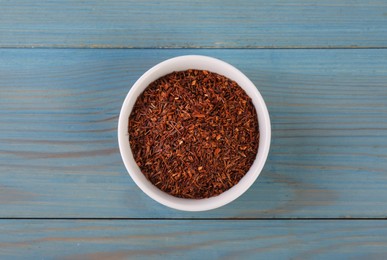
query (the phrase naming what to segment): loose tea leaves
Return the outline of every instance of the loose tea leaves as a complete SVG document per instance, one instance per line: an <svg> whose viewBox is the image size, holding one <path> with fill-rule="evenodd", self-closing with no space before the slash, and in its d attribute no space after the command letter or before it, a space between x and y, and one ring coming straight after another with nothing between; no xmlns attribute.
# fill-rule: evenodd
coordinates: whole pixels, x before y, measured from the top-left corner
<svg viewBox="0 0 387 260"><path fill-rule="evenodd" d="M257 154L259 142L259 133L257 113L251 99L237 83L219 74L200 70L189 70L185 71L174 72L160 78L150 84L137 100L130 115L128 128L130 145L136 162L147 179L160 189L176 197L200 199L219 195L239 182L250 168Z"/></svg>

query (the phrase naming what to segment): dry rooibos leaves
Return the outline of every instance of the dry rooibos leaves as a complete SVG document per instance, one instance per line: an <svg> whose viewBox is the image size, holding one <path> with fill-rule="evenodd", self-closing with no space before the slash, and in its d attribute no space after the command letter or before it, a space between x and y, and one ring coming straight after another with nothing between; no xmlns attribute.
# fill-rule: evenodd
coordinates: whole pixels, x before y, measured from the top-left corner
<svg viewBox="0 0 387 260"><path fill-rule="evenodd" d="M160 189L176 197L200 199L218 195L236 185L250 168L257 154L259 142L259 135L258 120L255 108L244 90L235 82L221 75L207 71L195 70L187 70L169 74L158 79L150 84L137 100L130 116L128 129L130 145L136 162L147 179Z"/></svg>

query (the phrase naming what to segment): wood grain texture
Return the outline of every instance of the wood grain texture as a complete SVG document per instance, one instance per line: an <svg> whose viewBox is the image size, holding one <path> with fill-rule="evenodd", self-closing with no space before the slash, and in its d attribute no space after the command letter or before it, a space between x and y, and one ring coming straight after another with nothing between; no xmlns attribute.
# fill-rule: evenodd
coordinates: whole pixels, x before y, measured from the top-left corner
<svg viewBox="0 0 387 260"><path fill-rule="evenodd" d="M384 218L387 214L387 130L387 50L129 50L73 49L0 49L0 217L41 217L102 218L227 217L260 218L363 217ZM120 157L117 143L116 130L120 107L130 87L141 74L160 61L174 56L193 53L218 57L240 68L256 85L267 102L272 122L272 146L268 161L258 181L238 200L220 209L202 213L185 213L169 209L154 202L138 189L127 174Z"/></svg>
<svg viewBox="0 0 387 260"><path fill-rule="evenodd" d="M142 221L138 220L104 221L83 221L1 220L0 225L1 232L0 239L0 255L2 259L6 258L59 259L161 259L195 259L199 258L212 259L350 259L383 259L387 252L387 223L383 221L281 221L277 220L257 221L178 221L154 220Z"/></svg>
<svg viewBox="0 0 387 260"><path fill-rule="evenodd" d="M245 0L240 1L226 0L208 1L204 0L134 1L121 0L107 1L96 0L76 1L36 1L24 0L16 2L3 0L0 3L0 47L55 47L78 48L196 48L204 47L213 48L284 48L387 47L387 2L382 0L368 1L346 0L311 1L299 0L290 2L279 0L268 1L260 0L253 1Z"/></svg>

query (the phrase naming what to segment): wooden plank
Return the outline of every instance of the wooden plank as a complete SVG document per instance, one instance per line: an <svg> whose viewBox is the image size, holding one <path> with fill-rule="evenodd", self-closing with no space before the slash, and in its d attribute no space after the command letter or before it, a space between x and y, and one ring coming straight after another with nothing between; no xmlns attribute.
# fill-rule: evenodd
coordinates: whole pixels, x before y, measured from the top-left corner
<svg viewBox="0 0 387 260"><path fill-rule="evenodd" d="M1 49L0 56L0 217L32 217L111 218L230 217L258 218L361 217L384 218L387 214L387 156L387 50L162 50L50 49ZM257 86L266 100L272 119L272 146L267 164L258 180L246 194L226 207L203 213L188 213L171 210L154 202L138 189L127 174L119 154L116 136L117 117L123 100L134 81L147 69L166 58L191 53L209 55L220 58L240 68Z"/></svg>
<svg viewBox="0 0 387 260"><path fill-rule="evenodd" d="M370 1L300 0L289 2L278 0L243 0L239 1L227 0L208 1L204 0L186 1L175 0L163 1L152 0L144 1L123 0L107 1L92 0L80 1L37 1L23 0L16 3L12 1L0 1L0 47L61 47L84 48L188 48L206 47L211 48L288 48L387 47L387 2L380 0Z"/></svg>
<svg viewBox="0 0 387 260"><path fill-rule="evenodd" d="M283 221L277 220L255 221L198 221L182 220L178 221L158 220L139 221L131 220L112 221L40 220L0 220L0 258L27 257L31 258L90 259L121 259L146 258L191 259L195 259L203 257L210 259L255 259L260 258L269 259L361 259L365 258L378 259L383 259L387 253L387 226L386 221Z"/></svg>

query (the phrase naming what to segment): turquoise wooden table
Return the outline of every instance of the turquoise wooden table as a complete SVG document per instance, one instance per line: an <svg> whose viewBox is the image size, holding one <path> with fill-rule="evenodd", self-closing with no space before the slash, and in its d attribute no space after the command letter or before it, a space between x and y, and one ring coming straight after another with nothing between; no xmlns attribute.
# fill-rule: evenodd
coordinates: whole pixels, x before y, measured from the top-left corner
<svg viewBox="0 0 387 260"><path fill-rule="evenodd" d="M14 1L0 0L0 258L63 259L191 258L220 259L386 259L387 252L387 2L382 0L310 1L298 0L291 2L278 0L204 1L132 1L128 0L100 1ZM203 54L221 59L239 68L254 82L266 101L272 119L272 145L268 160L258 180L244 195L225 207L201 213L175 211L154 202L137 187L127 173L119 154L116 131L119 111L126 94L139 76L152 66L168 58L186 54Z"/></svg>

